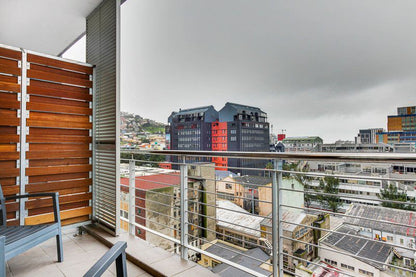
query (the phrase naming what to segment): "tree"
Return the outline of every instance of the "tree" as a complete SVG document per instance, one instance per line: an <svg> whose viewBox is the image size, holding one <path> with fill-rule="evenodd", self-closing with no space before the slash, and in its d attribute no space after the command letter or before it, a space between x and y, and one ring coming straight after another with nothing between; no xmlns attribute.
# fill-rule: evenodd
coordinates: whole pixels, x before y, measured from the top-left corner
<svg viewBox="0 0 416 277"><path fill-rule="evenodd" d="M329 209L333 212L337 212L339 208L342 204L338 195L339 191L338 186L339 188L339 179L334 177L328 176L327 176L320 180L319 188L319 192L325 193L325 195L320 195L322 194L317 195L316 197L319 203L325 208Z"/></svg>
<svg viewBox="0 0 416 277"><path fill-rule="evenodd" d="M406 193L398 190L397 186L391 184L386 188L381 190L380 193L379 198L383 200L390 200L400 202L404 202L403 204L399 203L386 202L382 202L382 206L385 207L393 208L397 209L410 210L414 211L415 210L415 205L406 205L408 198ZM415 202L414 199L410 199L410 202L413 203Z"/></svg>
<svg viewBox="0 0 416 277"><path fill-rule="evenodd" d="M121 153L120 157L122 158L121 162L126 163L128 162L127 159L132 159L132 158L137 161L134 163L138 166L143 166L156 167L160 166L157 163L166 161L166 157L162 155L141 154L135 153L133 154L133 158L131 153Z"/></svg>

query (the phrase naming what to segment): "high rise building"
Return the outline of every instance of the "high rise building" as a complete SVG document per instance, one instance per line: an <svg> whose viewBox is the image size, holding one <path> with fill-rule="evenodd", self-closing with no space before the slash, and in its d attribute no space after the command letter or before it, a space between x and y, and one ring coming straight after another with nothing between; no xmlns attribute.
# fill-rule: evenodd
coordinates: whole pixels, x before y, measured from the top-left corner
<svg viewBox="0 0 416 277"><path fill-rule="evenodd" d="M176 150L198 150L231 151L269 152L269 124L267 121L267 114L259 108L227 102L223 108L218 112L211 106L182 110L172 113L168 120L169 124L167 131L169 139L169 149ZM216 165L218 170L228 170L228 167L265 168L266 161L259 160L229 159L220 157L211 159ZM229 169L242 173L247 174L236 169Z"/></svg>
<svg viewBox="0 0 416 277"><path fill-rule="evenodd" d="M380 132L376 137L377 143L382 142L391 144L398 143L416 143L416 106L409 106L407 107L401 107L397 108L397 115L389 115L387 119L387 124L388 132Z"/></svg>
<svg viewBox="0 0 416 277"><path fill-rule="evenodd" d="M360 129L355 142L358 144L372 144L376 143L376 138L378 133L381 133L385 130L382 128L371 128L369 129Z"/></svg>

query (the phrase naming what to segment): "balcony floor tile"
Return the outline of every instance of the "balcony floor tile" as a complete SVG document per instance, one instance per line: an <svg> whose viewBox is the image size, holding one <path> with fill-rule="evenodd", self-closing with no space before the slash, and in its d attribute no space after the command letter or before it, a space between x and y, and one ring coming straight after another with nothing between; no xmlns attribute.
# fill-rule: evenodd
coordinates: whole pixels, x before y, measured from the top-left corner
<svg viewBox="0 0 416 277"><path fill-rule="evenodd" d="M74 276L83 276L91 267L109 248L104 245L88 234L78 235L77 229L73 228L63 228L64 263L57 263L56 242L55 237L49 240L40 245L29 250L22 254L11 259L7 263L7 277L21 277L28 276L33 277L58 276L63 276L67 277ZM127 266L128 276L139 277L151 276L144 271L128 261ZM116 276L115 271L115 265L112 265L103 276Z"/></svg>

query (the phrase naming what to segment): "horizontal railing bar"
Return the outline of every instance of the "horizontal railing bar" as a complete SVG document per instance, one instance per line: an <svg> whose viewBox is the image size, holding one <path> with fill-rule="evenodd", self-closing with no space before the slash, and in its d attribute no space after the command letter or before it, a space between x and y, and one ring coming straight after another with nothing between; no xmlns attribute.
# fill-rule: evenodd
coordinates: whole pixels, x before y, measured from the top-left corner
<svg viewBox="0 0 416 277"><path fill-rule="evenodd" d="M131 150L127 151L121 150L121 153L126 153L141 154L145 153L157 155L170 155L168 156L177 155L188 156L219 157L255 159L273 159L308 160L331 161L339 161L343 162L347 161L366 162L373 162L378 163L382 162L389 163L416 163L416 158L414 154L400 153L332 153L316 152L302 153L280 152L251 152L229 151L203 151L181 150Z"/></svg>
<svg viewBox="0 0 416 277"><path fill-rule="evenodd" d="M348 195L344 195L327 193L311 190L299 190L293 189L279 188L280 191L289 191L302 193L310 195L314 195L333 196L339 196L346 197L350 199L365 200L376 201L388 203L403 204L416 205L416 203L409 202L405 202L393 200L381 199L374 199L363 197L352 195L354 194Z"/></svg>

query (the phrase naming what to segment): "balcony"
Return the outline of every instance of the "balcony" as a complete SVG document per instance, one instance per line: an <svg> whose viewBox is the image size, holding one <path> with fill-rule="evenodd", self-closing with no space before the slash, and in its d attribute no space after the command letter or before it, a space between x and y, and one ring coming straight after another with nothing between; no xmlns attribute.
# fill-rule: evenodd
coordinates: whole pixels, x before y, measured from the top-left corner
<svg viewBox="0 0 416 277"><path fill-rule="evenodd" d="M355 175L350 172L322 172L313 169L312 163L351 163L357 165L379 163L398 166L416 163L415 155L398 154L290 153L217 152L201 151L141 151L145 159L131 158L137 152L127 151L128 159L120 158L118 113L120 109L119 69L120 1L106 0L102 1L69 1L74 17L63 10L51 7L49 1L39 2L37 6L44 16L34 13L30 4L18 10L9 4L6 13L11 15L0 28L6 43L40 52L1 45L0 90L0 182L6 195L56 191L60 192L61 214L65 228L64 262L58 265L51 254L52 240L8 261L9 276L55 275L80 276L117 240L128 241L129 274L133 275L180 276L244 275L265 276L309 276L313 274L342 274L346 276L383 276L396 273L414 275L415 229L414 199L375 199L359 192L374 192L374 186L367 190L365 185L340 198L334 183L336 179L381 183L398 187L416 185L414 173L404 177ZM8 224L34 224L51 220L51 203L43 199L31 199L26 202L9 202ZM250 172L255 178L216 177L214 168L223 167L230 159L257 160L256 165L270 163L273 167L233 167L221 168L237 172ZM87 37L87 64L70 61L57 57L84 32ZM159 165L147 158L152 155L163 155L171 158L173 170L154 169ZM50 36L49 28L38 28L40 17L44 26L54 26L61 37ZM120 177L120 162L128 166L125 175ZM213 165L210 160L222 158L223 166ZM284 168L284 162L297 165L290 170ZM85 234L78 236L75 226L80 226ZM114 267L105 274L114 275Z"/></svg>

